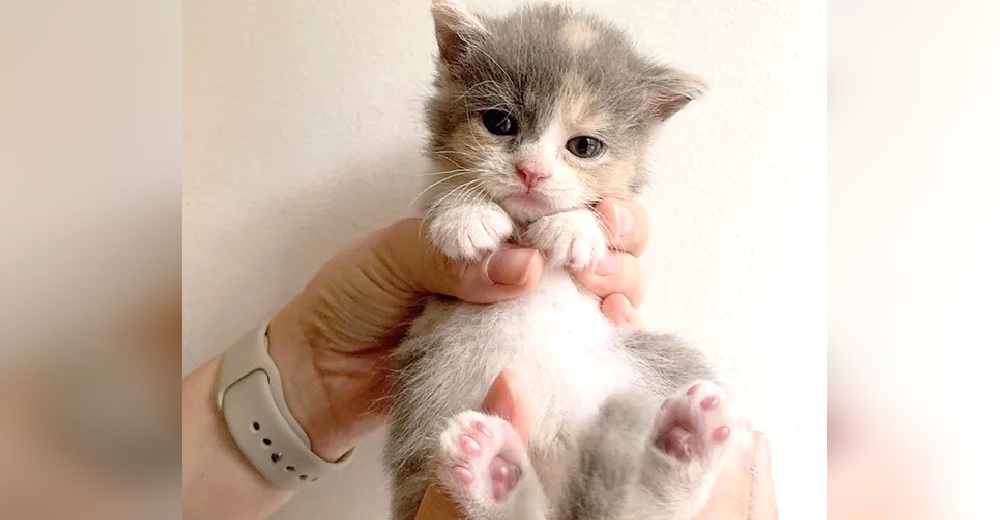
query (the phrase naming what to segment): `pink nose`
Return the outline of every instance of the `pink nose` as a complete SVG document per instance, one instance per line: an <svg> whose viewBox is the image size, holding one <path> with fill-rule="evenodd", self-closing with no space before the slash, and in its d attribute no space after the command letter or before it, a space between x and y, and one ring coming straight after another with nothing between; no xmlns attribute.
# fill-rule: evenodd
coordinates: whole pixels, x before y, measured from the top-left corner
<svg viewBox="0 0 1000 520"><path fill-rule="evenodd" d="M529 190L538 186L541 181L549 177L549 173L543 169L536 166L523 163L519 163L515 168L519 179Z"/></svg>

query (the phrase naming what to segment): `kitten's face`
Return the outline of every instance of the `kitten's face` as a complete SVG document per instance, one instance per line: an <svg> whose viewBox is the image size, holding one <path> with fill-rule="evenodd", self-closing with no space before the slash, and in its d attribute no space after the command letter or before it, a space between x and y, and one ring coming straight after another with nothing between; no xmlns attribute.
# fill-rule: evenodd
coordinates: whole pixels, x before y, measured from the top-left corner
<svg viewBox="0 0 1000 520"><path fill-rule="evenodd" d="M436 92L428 106L432 137L430 152L442 175L433 197L460 194L481 194L501 205L516 220L527 222L552 213L583 207L609 196L630 197L643 185L642 156L655 128L703 91L704 85L692 76L656 64L637 54L622 33L602 22L559 7L543 6L521 10L501 19L474 16L452 0L436 0L433 9L440 55Z"/></svg>

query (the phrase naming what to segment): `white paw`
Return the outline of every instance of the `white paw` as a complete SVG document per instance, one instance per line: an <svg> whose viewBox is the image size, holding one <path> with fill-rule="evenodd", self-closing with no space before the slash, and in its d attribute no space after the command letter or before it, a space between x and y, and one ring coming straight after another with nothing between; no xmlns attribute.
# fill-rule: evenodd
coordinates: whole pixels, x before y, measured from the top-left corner
<svg viewBox="0 0 1000 520"><path fill-rule="evenodd" d="M657 451L668 460L675 473L673 478L685 481L688 489L695 490L695 495L691 499L692 510L698 510L708 497L723 466L753 439L749 423L720 386L710 381L698 381L686 387L664 402L651 440Z"/></svg>
<svg viewBox="0 0 1000 520"><path fill-rule="evenodd" d="M578 271L599 260L608 252L604 231L596 215L587 210L575 210L546 216L528 226L525 235L526 244L543 252L551 265L566 267L573 271Z"/></svg>
<svg viewBox="0 0 1000 520"><path fill-rule="evenodd" d="M485 415L479 412L467 411L452 418L440 438L436 472L438 481L451 495L461 502L472 502L463 505L476 510L481 510L503 502L511 495L530 463L522 441L509 423L502 419Z"/></svg>
<svg viewBox="0 0 1000 520"><path fill-rule="evenodd" d="M430 219L428 226L430 239L448 258L471 261L479 260L497 249L513 234L514 225L511 219L499 206L484 204L468 204L441 210Z"/></svg>
<svg viewBox="0 0 1000 520"><path fill-rule="evenodd" d="M656 445L668 455L682 462L698 462L707 463L714 462L725 450L743 440L741 436L749 434L748 423L738 412L721 387L710 381L699 381L690 385L674 396L664 401L655 439Z"/></svg>

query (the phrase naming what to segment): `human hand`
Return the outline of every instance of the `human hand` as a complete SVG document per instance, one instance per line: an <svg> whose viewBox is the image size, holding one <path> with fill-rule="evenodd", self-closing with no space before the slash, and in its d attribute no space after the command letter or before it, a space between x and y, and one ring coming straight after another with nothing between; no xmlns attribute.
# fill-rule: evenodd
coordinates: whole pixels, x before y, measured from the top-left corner
<svg viewBox="0 0 1000 520"><path fill-rule="evenodd" d="M428 240L420 219L403 219L339 250L319 271L305 289L272 319L269 330L270 352L282 376L283 390L291 412L309 435L314 452L328 460L336 460L379 425L387 409L392 370L389 352L405 334L406 326L421 309L426 296L436 294L452 296L472 303L491 303L526 294L534 288L542 274L544 259L537 250L521 248L502 249L479 263L464 263L447 260ZM636 257L644 251L648 236L648 218L643 208L632 201L604 201L595 208L605 221L610 246L614 249L598 267L575 274L580 284L603 299L602 308L609 319L620 324L635 323L635 312L643 296L643 277Z"/></svg>
<svg viewBox="0 0 1000 520"><path fill-rule="evenodd" d="M718 479L709 498L701 511L693 520L778 520L778 515L770 464L770 447L768 439L759 432L755 432L752 444L748 445L745 452L731 458Z"/></svg>

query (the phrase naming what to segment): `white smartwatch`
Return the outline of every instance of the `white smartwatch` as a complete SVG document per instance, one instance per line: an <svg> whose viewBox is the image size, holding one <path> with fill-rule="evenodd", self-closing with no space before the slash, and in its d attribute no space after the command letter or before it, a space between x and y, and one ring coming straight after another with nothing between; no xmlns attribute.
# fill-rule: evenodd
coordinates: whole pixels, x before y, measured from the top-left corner
<svg viewBox="0 0 1000 520"><path fill-rule="evenodd" d="M278 371L269 353L267 332L268 326L264 324L234 343L224 355L216 385L216 404L223 416L232 438L248 460L264 478L277 487L288 489L297 489L317 480L321 476L343 466L350 460L353 449L334 462L328 462L314 453L308 436L290 412L286 404Z"/></svg>

